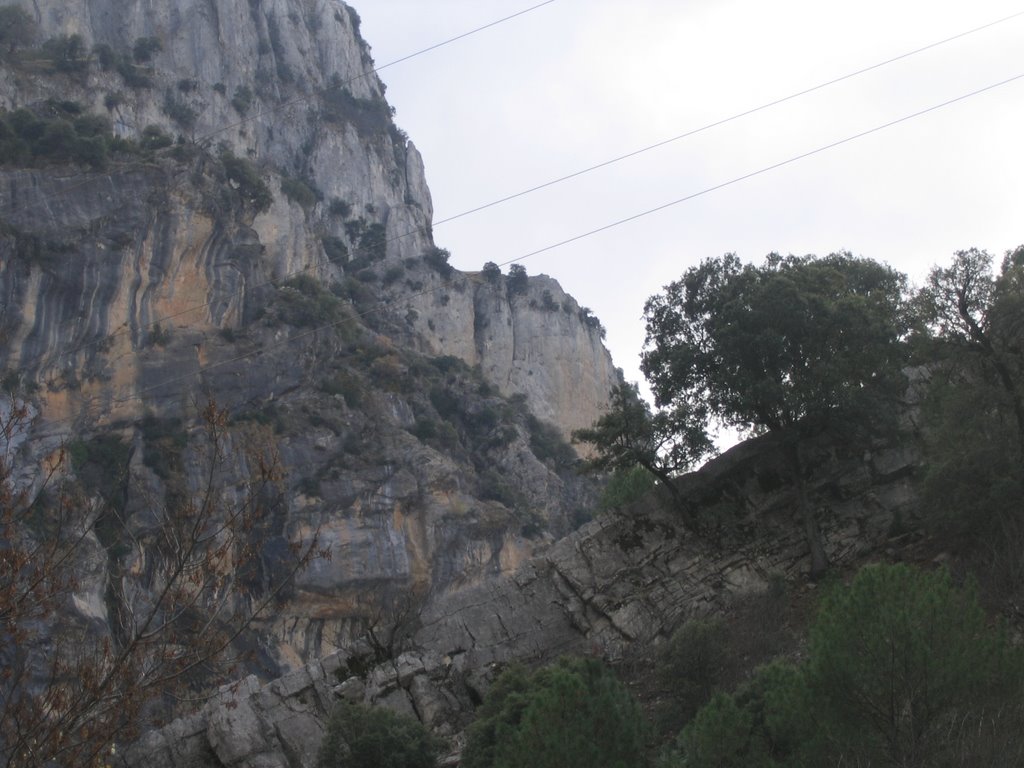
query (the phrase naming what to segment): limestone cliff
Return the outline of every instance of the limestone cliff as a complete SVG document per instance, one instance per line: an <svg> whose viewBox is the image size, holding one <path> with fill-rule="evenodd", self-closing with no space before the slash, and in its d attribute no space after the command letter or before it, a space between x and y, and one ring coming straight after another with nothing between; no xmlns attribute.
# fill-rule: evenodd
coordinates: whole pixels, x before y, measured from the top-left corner
<svg viewBox="0 0 1024 768"><path fill-rule="evenodd" d="M228 444L236 477L244 477L246 442L272 446L288 473L281 514L269 522L265 564L274 549L319 536L332 555L303 571L287 601L259 630L267 668L297 666L351 643L396 595L435 596L472 587L516 566L586 520L594 485L573 473L574 455L563 439L598 416L617 377L595 322L549 278L533 277L523 286L451 270L429 234L432 206L421 156L395 124L352 7L318 0L35 0L21 4L35 23L34 34L0 59L0 116L5 120L0 168L0 361L5 389L31 403L33 416L19 459L24 470L63 444L76 447L68 475L128 477L117 493L133 525L143 525L151 500L197 489L201 453L193 436L197 414L211 397L231 416ZM102 620L108 612L101 574L78 597L84 613ZM97 500L111 489L85 485Z"/></svg>
<svg viewBox="0 0 1024 768"><path fill-rule="evenodd" d="M786 474L772 436L741 444L678 483L708 528L697 537L681 527L679 517L647 501L588 524L506 576L443 597L426 608L420 628L407 651L388 663L363 671L351 653L334 655L262 688L254 678L226 691L201 712L150 734L128 754L128 764L158 768L244 766L313 767L327 712L339 698L372 703L415 715L441 733L453 734L466 724L496 670L505 662L543 663L570 651L623 661L666 638L687 619L725 612L735 600L765 590L772 577L802 581L808 567L805 542L794 512L793 489L779 480ZM867 453L849 454L840 446L821 443L809 448L809 490L821 506L826 547L836 567L858 564L914 530L918 504L913 478L918 459L912 438L903 442L880 444Z"/></svg>

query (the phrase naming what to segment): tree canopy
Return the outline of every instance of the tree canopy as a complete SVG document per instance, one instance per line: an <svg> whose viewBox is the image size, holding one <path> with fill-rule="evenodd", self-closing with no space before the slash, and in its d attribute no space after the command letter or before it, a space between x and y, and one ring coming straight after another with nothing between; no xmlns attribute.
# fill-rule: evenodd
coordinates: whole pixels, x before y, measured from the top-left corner
<svg viewBox="0 0 1024 768"><path fill-rule="evenodd" d="M763 668L733 694L718 693L681 733L675 752L666 757L664 766L696 768L850 765L901 766L907 768L961 765L1019 765L1024 749L1019 728L1023 659L1002 631L991 629L973 591L955 588L947 571L926 572L903 565L874 565L863 568L848 587L836 586L827 594L812 626L806 661L799 665L777 662ZM978 762L961 762L964 752Z"/></svg>
<svg viewBox="0 0 1024 768"><path fill-rule="evenodd" d="M761 266L743 265L735 255L705 260L646 303L647 341L641 364L659 406L677 406L679 402L692 401L722 422L749 432L772 431L805 434L848 424L849 417L878 412L881 402L902 393L904 356L900 341L907 331L904 307L905 276L884 265L843 252L822 258L769 255Z"/></svg>
<svg viewBox="0 0 1024 768"><path fill-rule="evenodd" d="M465 768L634 768L643 764L644 738L643 715L627 690L601 662L593 659L565 658L530 675L518 667L511 667L495 681L469 730L461 764Z"/></svg>

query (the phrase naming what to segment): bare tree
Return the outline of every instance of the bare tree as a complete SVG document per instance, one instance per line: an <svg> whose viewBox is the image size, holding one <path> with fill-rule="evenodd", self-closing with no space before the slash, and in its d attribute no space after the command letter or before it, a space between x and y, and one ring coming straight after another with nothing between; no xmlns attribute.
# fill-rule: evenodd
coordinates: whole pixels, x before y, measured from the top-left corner
<svg viewBox="0 0 1024 768"><path fill-rule="evenodd" d="M8 766L101 765L118 744L133 738L143 726L171 713L176 702L198 698L226 678L240 659L235 643L313 557L325 556L316 539L291 547L286 567L261 568L261 552L268 533L264 522L282 501L280 465L269 440L256 440L230 455L225 447L238 439L227 432L227 415L211 401L203 411L197 449L204 474L199 488L170 502L151 503L143 522L133 521L110 504L93 504L62 477L67 455L63 448L44 467L33 492L15 489L13 438L25 429L28 410L16 402L0 425L6 449L0 457L0 735L0 763ZM105 615L82 618L70 608L86 588L95 590L102 587ZM96 533L101 521L106 525L105 544ZM234 469L241 465L248 475L240 482Z"/></svg>

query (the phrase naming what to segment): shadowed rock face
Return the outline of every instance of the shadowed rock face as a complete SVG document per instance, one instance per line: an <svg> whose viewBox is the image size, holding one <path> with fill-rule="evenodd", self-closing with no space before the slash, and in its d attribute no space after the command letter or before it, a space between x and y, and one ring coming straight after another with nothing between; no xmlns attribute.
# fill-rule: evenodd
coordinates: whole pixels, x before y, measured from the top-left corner
<svg viewBox="0 0 1024 768"><path fill-rule="evenodd" d="M622 660L667 636L686 619L720 612L738 597L764 590L773 574L801 581L809 564L793 498L771 436L744 443L679 482L711 533L697 537L684 531L675 515L644 503L586 525L509 574L446 594L428 604L420 616L421 626L408 648L394 659L360 674L351 654L333 656L262 688L249 679L195 716L149 736L129 754L129 764L153 766L280 766L310 768L327 713L338 698L374 703L414 715L445 735L463 727L499 666L508 661L545 662L563 653L591 654ZM882 446L860 456L845 455L841 447L820 444L809 452L810 490L818 504L827 548L835 565L854 563L885 546L896 526L913 526L918 506L912 482L917 458L913 446ZM287 746L304 743L304 752Z"/></svg>

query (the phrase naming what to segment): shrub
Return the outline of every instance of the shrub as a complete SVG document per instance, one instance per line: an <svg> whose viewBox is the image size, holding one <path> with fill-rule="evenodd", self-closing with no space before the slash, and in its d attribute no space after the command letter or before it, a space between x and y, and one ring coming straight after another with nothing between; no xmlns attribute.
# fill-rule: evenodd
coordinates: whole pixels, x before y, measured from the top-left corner
<svg viewBox="0 0 1024 768"><path fill-rule="evenodd" d="M344 241L337 237L333 236L323 236L322 243L326 257L329 261L340 263L345 261L348 256L348 249Z"/></svg>
<svg viewBox="0 0 1024 768"><path fill-rule="evenodd" d="M455 270L448 262L451 253L445 249L435 247L427 251L422 257L424 262L438 273L442 278L446 280L450 279Z"/></svg>
<svg viewBox="0 0 1024 768"><path fill-rule="evenodd" d="M303 209L307 210L315 206L318 201L322 196L310 183L304 180L286 177L282 177L281 182L281 190L288 199L299 204Z"/></svg>
<svg viewBox="0 0 1024 768"><path fill-rule="evenodd" d="M132 56L135 62L140 63L146 63L151 61L154 54L163 50L161 41L156 37L141 37L136 39L132 51Z"/></svg>
<svg viewBox="0 0 1024 768"><path fill-rule="evenodd" d="M163 110L169 117L186 130L191 130L194 126L198 113L183 101L177 98L173 91L168 89L165 94Z"/></svg>
<svg viewBox="0 0 1024 768"><path fill-rule="evenodd" d="M598 505L598 511L605 512L634 503L642 499L656 487L656 479L649 471L638 465L627 469L616 469L609 478L603 490Z"/></svg>
<svg viewBox="0 0 1024 768"><path fill-rule="evenodd" d="M509 269L507 285L507 289L510 296L527 293L528 288L528 277L525 267L520 264L512 264Z"/></svg>
<svg viewBox="0 0 1024 768"><path fill-rule="evenodd" d="M318 768L434 768L441 744L417 721L384 708L372 708L343 701L335 709L328 723L325 739L320 751L317 764Z"/></svg>
<svg viewBox="0 0 1024 768"><path fill-rule="evenodd" d="M57 71L69 73L83 71L88 67L88 60L85 54L84 41L80 35L74 34L54 37L45 41L42 47L43 52L49 57L54 67Z"/></svg>
<svg viewBox="0 0 1024 768"><path fill-rule="evenodd" d="M502 276L501 270L499 266L493 262L486 262L483 266L481 273L486 280L491 283L494 284L498 282Z"/></svg>
<svg viewBox="0 0 1024 768"><path fill-rule="evenodd" d="M162 130L162 128L156 125L148 125L143 130L141 136L140 143L143 148L149 150L158 150L173 145L173 138Z"/></svg>
<svg viewBox="0 0 1024 768"><path fill-rule="evenodd" d="M228 179L236 185L239 193L246 202L250 203L258 213L269 208L273 200L273 195L254 165L246 159L237 157L227 149L219 156Z"/></svg>
<svg viewBox="0 0 1024 768"><path fill-rule="evenodd" d="M628 692L604 664L594 659L565 658L530 675L517 666L508 670L495 681L469 730L461 764L465 768L630 768L644 764L644 723L641 711Z"/></svg>
<svg viewBox="0 0 1024 768"><path fill-rule="evenodd" d="M337 198L333 198L330 203L329 208L329 212L332 216L336 216L346 220L351 214L351 207L349 203L342 199Z"/></svg>
<svg viewBox="0 0 1024 768"><path fill-rule="evenodd" d="M95 44L92 50L93 54L103 71L109 71L115 67L117 60L117 56L111 46L107 44Z"/></svg>
<svg viewBox="0 0 1024 768"><path fill-rule="evenodd" d="M247 86L242 86L236 87L231 103L235 110L242 116L246 115L251 106L254 99L253 91Z"/></svg>

